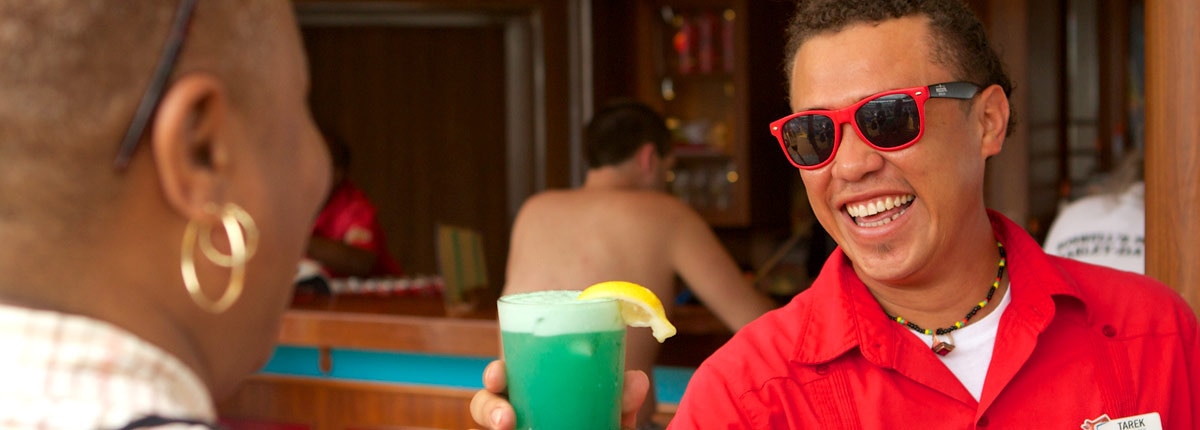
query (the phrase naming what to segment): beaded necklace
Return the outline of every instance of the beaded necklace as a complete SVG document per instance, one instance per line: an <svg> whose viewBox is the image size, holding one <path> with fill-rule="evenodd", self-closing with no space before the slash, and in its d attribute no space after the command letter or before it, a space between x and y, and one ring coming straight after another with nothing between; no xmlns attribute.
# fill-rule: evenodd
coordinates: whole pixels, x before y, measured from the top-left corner
<svg viewBox="0 0 1200 430"><path fill-rule="evenodd" d="M998 240L996 244L1000 255L996 277L984 300L980 301L974 308L969 311L961 321L956 321L954 325L934 330L925 329L901 317L885 313L889 318L919 333L931 336L933 340L932 351L940 356L945 356L954 350L953 338L948 335L952 332L963 327L983 308L992 300L994 294L998 289L1004 274L1006 265L1006 254L1003 246ZM948 340L938 340L939 335L946 336Z"/></svg>

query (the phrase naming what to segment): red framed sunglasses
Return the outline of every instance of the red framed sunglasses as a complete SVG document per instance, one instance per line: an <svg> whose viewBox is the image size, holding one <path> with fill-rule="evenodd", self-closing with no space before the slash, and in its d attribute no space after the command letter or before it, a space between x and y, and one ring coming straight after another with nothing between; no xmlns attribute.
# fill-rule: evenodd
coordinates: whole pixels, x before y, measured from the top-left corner
<svg viewBox="0 0 1200 430"><path fill-rule="evenodd" d="M790 162L799 169L811 170L823 167L832 160L840 145L843 124L850 123L860 138L874 149L882 151L895 151L909 147L920 139L924 132L925 102L931 98L972 99L979 90L979 85L967 82L950 82L932 85L885 91L868 97L850 106L835 110L806 110L789 115L769 124L772 134L776 137Z"/></svg>

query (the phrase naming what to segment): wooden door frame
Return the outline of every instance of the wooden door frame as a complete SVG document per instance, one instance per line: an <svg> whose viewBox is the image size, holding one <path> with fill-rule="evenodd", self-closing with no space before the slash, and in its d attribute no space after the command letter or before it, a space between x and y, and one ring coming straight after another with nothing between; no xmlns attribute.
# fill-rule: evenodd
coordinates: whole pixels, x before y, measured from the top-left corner
<svg viewBox="0 0 1200 430"><path fill-rule="evenodd" d="M1181 292L1195 310L1200 310L1200 251L1196 245L1200 240L1200 222L1195 217L1200 205L1200 130L1194 119L1200 116L1200 110L1195 101L1200 98L1200 58L1194 54L1200 45L1200 30L1195 24L1200 17L1200 3L1192 1L1164 0L1145 0L1146 51L1146 243L1147 247L1146 264L1147 273Z"/></svg>

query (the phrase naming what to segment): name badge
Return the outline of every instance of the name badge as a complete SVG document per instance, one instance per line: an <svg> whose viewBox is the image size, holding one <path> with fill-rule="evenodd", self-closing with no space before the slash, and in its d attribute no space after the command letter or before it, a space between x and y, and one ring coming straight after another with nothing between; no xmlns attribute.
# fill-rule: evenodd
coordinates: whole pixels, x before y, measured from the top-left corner
<svg viewBox="0 0 1200 430"><path fill-rule="evenodd" d="M1121 418L1111 419L1106 415L1102 415L1095 420L1089 420L1085 422L1084 429L1087 429L1090 423L1091 429L1098 430L1163 430L1160 415L1156 412L1134 416Z"/></svg>

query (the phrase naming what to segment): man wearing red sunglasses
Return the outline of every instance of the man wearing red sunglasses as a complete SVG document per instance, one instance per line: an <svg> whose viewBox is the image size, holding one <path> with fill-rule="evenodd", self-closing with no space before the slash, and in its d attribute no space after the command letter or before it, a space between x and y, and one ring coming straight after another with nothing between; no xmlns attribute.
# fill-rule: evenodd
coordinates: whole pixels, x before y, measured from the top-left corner
<svg viewBox="0 0 1200 430"><path fill-rule="evenodd" d="M789 303L746 326L696 371L671 425L671 429L932 428L1095 428L1199 428L1200 420L1200 333L1195 314L1175 291L1149 278L1046 255L1022 227L983 206L984 161L1002 150L1012 119L1009 103L1011 85L978 20L960 0L801 0L790 27L785 63L794 113L769 125L788 159L798 168L817 218L839 245L812 286ZM492 396L477 396L477 412L505 411Z"/></svg>
<svg viewBox="0 0 1200 430"><path fill-rule="evenodd" d="M1152 428L1196 428L1200 393L1200 342L1195 314L1173 290L1148 278L1048 256L1019 225L985 208L983 194L985 161L1002 150L1012 119L1009 102L1012 87L979 22L960 0L892 1L817 0L801 2L790 27L786 63L793 113L769 125L787 157L799 170L816 216L839 245L812 287L783 308L752 323L702 365L692 378L672 428L913 428L1019 428L1035 422L1039 428L1074 428L1107 420Z"/></svg>

